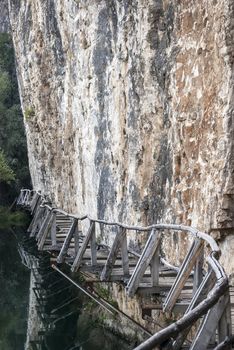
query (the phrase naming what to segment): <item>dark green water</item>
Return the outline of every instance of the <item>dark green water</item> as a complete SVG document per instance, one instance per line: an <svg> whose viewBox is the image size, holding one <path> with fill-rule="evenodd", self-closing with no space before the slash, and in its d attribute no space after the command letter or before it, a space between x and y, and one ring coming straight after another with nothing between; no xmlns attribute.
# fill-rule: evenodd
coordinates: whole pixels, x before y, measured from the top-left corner
<svg viewBox="0 0 234 350"><path fill-rule="evenodd" d="M23 350L26 337L27 317L28 298L29 288L29 278L30 274L28 269L21 264L21 260L17 250L17 242L13 232L9 230L10 231L0 231L0 284L1 288L0 297L0 350Z"/></svg>

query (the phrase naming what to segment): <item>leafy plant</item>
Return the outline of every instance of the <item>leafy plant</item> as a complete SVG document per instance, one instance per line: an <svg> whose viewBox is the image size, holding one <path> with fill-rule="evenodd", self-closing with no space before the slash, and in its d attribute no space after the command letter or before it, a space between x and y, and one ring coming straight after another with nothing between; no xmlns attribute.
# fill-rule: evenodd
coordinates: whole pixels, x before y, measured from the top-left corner
<svg viewBox="0 0 234 350"><path fill-rule="evenodd" d="M29 107L27 107L24 112L24 115L26 119L27 120L34 116L35 116L35 111L33 107L31 106Z"/></svg>
<svg viewBox="0 0 234 350"><path fill-rule="evenodd" d="M10 182L15 180L15 175L13 171L9 166L7 163L6 159L3 152L1 150L0 153L0 182L3 182L10 183Z"/></svg>

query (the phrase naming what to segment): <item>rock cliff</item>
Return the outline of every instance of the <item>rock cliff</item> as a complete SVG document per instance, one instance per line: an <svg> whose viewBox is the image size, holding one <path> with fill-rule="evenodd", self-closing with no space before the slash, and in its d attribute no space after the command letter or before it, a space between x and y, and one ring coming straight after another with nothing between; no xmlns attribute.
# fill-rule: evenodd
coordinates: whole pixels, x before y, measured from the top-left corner
<svg viewBox="0 0 234 350"><path fill-rule="evenodd" d="M232 71L234 51L234 3L229 0L194 1L140 0L66 0L9 0L9 11L16 54L18 75L28 141L28 149L33 186L52 196L55 203L67 210L79 213L89 213L93 216L138 224L150 224L154 222L171 222L188 224L209 232L221 240L225 258L233 251L234 206L233 111L233 75ZM226 263L231 273L234 268Z"/></svg>
<svg viewBox="0 0 234 350"><path fill-rule="evenodd" d="M1 0L0 5L0 33L6 33L10 32L10 26L8 12L8 7L7 0Z"/></svg>

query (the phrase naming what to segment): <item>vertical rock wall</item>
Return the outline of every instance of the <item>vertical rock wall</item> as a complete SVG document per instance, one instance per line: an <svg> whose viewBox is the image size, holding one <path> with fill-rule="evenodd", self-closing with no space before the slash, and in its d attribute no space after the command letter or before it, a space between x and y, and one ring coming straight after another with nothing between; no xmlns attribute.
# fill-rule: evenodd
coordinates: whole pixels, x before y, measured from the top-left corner
<svg viewBox="0 0 234 350"><path fill-rule="evenodd" d="M7 0L1 0L0 5L0 33L8 33L10 30L10 26L8 12L8 4Z"/></svg>
<svg viewBox="0 0 234 350"><path fill-rule="evenodd" d="M226 0L177 1L157 0L89 0L57 0L9 0L10 16L18 66L18 75L25 118L30 166L34 187L48 193L58 205L68 210L108 219L115 219L136 224L150 224L154 222L171 222L188 224L210 232L221 239L228 234L228 244L224 243L223 248L229 255L232 248L234 195L233 180L233 80L232 72L233 58L233 3Z"/></svg>

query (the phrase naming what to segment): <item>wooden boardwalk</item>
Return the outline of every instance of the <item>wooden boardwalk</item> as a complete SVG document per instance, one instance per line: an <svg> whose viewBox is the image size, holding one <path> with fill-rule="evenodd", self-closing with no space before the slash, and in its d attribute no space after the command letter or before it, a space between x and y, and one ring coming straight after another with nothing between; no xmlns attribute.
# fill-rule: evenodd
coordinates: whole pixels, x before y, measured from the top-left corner
<svg viewBox="0 0 234 350"><path fill-rule="evenodd" d="M22 189L17 204L31 211L33 218L28 230L30 237L35 237L39 250L50 252L53 257L51 261L53 267L59 271L58 267L64 263L69 264L71 272L82 271L91 281L123 283L127 294L131 299L135 294L156 295L159 301L154 303L145 301L143 312L149 317L153 309L160 309L164 312L170 312L182 314L177 322L173 323L151 337L135 349L139 350L152 349L156 347L163 349L170 349L174 350L186 348L191 350L220 349L232 349L232 319L233 313L230 301L234 297L232 289L228 293L228 279L218 260L220 251L215 241L209 236L193 228L181 225L171 225L157 224L147 227L130 226L120 223L94 219L88 216L79 217L54 207L38 192ZM176 267L170 264L161 257L163 235L165 231L189 234L191 241L191 245L180 267ZM144 249L139 253L130 248L128 236L132 230L137 234L145 232L148 236ZM188 335L193 325L200 319L201 321L198 330L190 344L185 346ZM113 237L112 243L108 246L99 240L102 232Z"/></svg>

